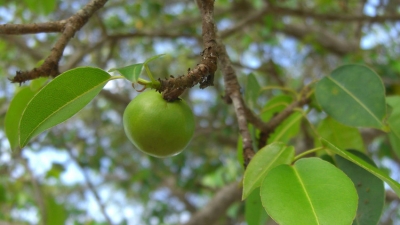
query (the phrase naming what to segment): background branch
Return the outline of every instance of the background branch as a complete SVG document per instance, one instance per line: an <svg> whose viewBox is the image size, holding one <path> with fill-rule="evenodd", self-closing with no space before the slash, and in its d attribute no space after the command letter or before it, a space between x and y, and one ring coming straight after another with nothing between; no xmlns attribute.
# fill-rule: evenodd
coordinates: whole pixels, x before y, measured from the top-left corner
<svg viewBox="0 0 400 225"><path fill-rule="evenodd" d="M232 203L237 202L235 201L240 201L242 192L239 182L235 182L223 187L217 191L212 199L199 211L192 215L191 219L183 225L203 225L208 224L210 225L217 221L221 216L225 214L226 211Z"/></svg>
<svg viewBox="0 0 400 225"><path fill-rule="evenodd" d="M12 80L13 83L22 83L28 80L31 80L42 76L43 77L51 76L56 77L59 73L59 62L63 54L63 52L70 39L74 36L77 31L84 26L91 16L99 9L103 7L107 0L92 0L84 7L75 14L66 20L62 29L63 31L61 35L53 47L51 51L49 56L45 59L44 63L39 67L29 71L18 71L16 75Z"/></svg>

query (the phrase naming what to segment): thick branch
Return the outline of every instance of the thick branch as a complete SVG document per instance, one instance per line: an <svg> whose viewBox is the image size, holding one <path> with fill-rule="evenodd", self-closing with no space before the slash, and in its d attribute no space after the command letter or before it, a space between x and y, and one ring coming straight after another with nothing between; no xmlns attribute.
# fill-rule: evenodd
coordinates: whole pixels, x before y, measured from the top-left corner
<svg viewBox="0 0 400 225"><path fill-rule="evenodd" d="M220 218L224 214L231 204L237 201L240 201L242 191L238 182L233 183L228 185L219 190L209 202L206 206L204 206L201 210L194 214L191 218L185 225L203 225L212 224Z"/></svg>
<svg viewBox="0 0 400 225"><path fill-rule="evenodd" d="M234 107L238 122L239 130L242 136L243 140L243 147L244 167L246 167L254 155L255 153L253 149L251 136L247 125L246 110L245 112L246 107L243 99L240 92L240 86L235 72L231 64L231 62L227 54L225 46L220 42L218 51L219 55L219 60L221 64L222 68L222 72L224 75L224 79L226 87L226 99L228 103L232 102Z"/></svg>
<svg viewBox="0 0 400 225"><path fill-rule="evenodd" d="M61 35L52 49L50 55L46 58L44 63L41 66L30 71L18 71L16 76L12 80L13 83L20 83L40 77L52 76L54 77L59 74L58 64L63 54L65 48L70 39L74 36L76 32L84 26L88 20L94 13L94 12L103 7L107 0L93 0L80 10L74 15L67 19L62 29L63 31Z"/></svg>

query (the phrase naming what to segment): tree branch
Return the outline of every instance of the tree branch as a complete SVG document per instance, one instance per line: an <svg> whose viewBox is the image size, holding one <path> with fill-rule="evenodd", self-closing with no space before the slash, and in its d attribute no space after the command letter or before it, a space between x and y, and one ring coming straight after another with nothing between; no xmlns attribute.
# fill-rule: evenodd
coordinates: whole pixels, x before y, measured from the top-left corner
<svg viewBox="0 0 400 225"><path fill-rule="evenodd" d="M232 102L236 113L240 133L243 139L243 149L244 167L246 168L255 153L253 149L251 136L247 125L246 110L245 112L246 107L243 99L240 92L240 87L235 71L232 66L228 55L227 54L225 46L220 42L218 51L219 57L219 61L222 67L222 71L226 87L225 92L226 94L225 99L228 103Z"/></svg>
<svg viewBox="0 0 400 225"><path fill-rule="evenodd" d="M67 22L66 20L62 20L60 21L48 22L44 23L22 24L1 24L0 27L0 34L11 35L17 35L30 34L43 33L62 32Z"/></svg>
<svg viewBox="0 0 400 225"><path fill-rule="evenodd" d="M208 204L204 206L201 210L194 214L191 218L185 225L202 225L213 224L219 218L224 214L231 204L237 201L240 201L242 192L239 182L234 182L220 189L208 203Z"/></svg>
<svg viewBox="0 0 400 225"><path fill-rule="evenodd" d="M67 151L69 155L77 164L81 171L83 175L87 186L94 196L97 203L100 209L100 210L108 224L112 225L113 224L111 219L109 215L107 213L99 195L90 179L90 178L85 169L82 165L80 161L78 159L72 152L72 146L67 147Z"/></svg>
<svg viewBox="0 0 400 225"><path fill-rule="evenodd" d="M28 80L31 80L39 77L56 76L59 74L59 62L63 54L65 48L70 39L74 36L76 32L82 28L93 14L99 9L103 7L107 0L91 0L85 7L80 10L75 14L66 20L66 22L62 22L64 25L62 29L62 33L56 43L53 47L49 55L41 66L30 71L18 71L16 75L12 80L13 83L22 83Z"/></svg>
<svg viewBox="0 0 400 225"><path fill-rule="evenodd" d="M355 15L342 14L338 13L334 14L325 13L323 14L315 13L314 11L301 9L294 9L276 6L270 5L268 12L279 15L292 16L302 17L307 18L313 18L317 20L331 21L354 22L378 23L389 21L400 21L400 14L394 14L377 16Z"/></svg>
<svg viewBox="0 0 400 225"><path fill-rule="evenodd" d="M202 89L213 85L214 74L217 68L217 64L216 37L214 21L213 17L214 5L214 0L200 0L202 1L197 1L202 15L202 34L203 40L204 50L201 55L202 55L201 63L199 64L192 70L189 69L186 75L175 78L174 77L164 80L159 80L161 84L161 88L159 90L162 94L164 99L168 101L173 101L177 99L183 93L186 88L192 87L198 83Z"/></svg>

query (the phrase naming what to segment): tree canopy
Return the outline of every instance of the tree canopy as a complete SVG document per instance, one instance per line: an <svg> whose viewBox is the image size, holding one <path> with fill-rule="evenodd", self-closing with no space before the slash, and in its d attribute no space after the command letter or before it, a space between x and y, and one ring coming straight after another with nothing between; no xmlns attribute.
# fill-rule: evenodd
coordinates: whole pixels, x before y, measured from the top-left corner
<svg viewBox="0 0 400 225"><path fill-rule="evenodd" d="M366 221L370 224L397 224L400 220L398 208L400 189L398 170L400 163L400 65L399 55L400 7L396 0L353 0L349 1L305 0L201 0L191 1L159 0L115 1L99 0L84 1L28 0L18 1L0 0L0 103L0 172L0 223L16 225L25 224L57 225L62 224L250 224L290 224L291 216L273 207L290 208L298 203L300 208L314 199L326 198L333 210L346 210L340 219ZM191 142L183 152L173 157L157 158L142 153L128 140L123 127L123 113L130 101L141 94L140 89L147 86L142 80L152 80L147 70L151 71L160 86L150 86L162 92L165 100L185 99L195 115L195 131ZM65 109L59 123L46 119L52 114L70 101L70 91L79 96L93 90L93 96L81 101L73 114L71 108ZM325 188L332 196L311 187L316 183L340 184L347 189ZM28 127L36 121L52 124L36 132ZM317 220L335 222L335 214L325 217L316 212ZM289 179L294 173L304 180L303 187ZM301 187L316 195L302 200ZM133 64L127 75L120 69ZM95 76L84 75L88 69L96 72ZM287 193L295 193L296 202ZM317 173L307 180L310 171ZM70 75L66 83L59 80ZM49 89L51 85L61 89Z"/></svg>

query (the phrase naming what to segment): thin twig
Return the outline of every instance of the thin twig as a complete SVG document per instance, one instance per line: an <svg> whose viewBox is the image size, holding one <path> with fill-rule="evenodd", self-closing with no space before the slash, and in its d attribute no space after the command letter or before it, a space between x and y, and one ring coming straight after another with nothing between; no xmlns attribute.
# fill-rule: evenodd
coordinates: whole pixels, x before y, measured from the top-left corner
<svg viewBox="0 0 400 225"><path fill-rule="evenodd" d="M72 152L71 147L68 147L67 150L68 153L71 158L76 162L84 177L85 181L86 184L94 196L97 203L98 204L101 211L107 222L111 225L113 224L111 219L109 215L107 213L105 209L105 206L101 200L101 199L96 189L91 181L89 176L79 160L78 159Z"/></svg>
<svg viewBox="0 0 400 225"><path fill-rule="evenodd" d="M38 207L40 211L41 217L40 224L45 225L50 225L45 223L45 218L47 218L47 213L48 213L46 209L45 202L44 203L45 198L43 195L42 191L39 184L32 171L28 164L26 159L22 157L20 157L21 160L24 167L28 173L30 177L32 184L36 200L38 204Z"/></svg>

